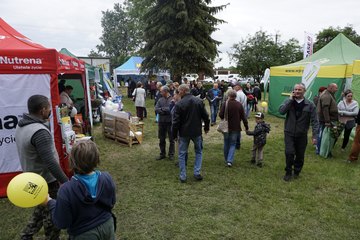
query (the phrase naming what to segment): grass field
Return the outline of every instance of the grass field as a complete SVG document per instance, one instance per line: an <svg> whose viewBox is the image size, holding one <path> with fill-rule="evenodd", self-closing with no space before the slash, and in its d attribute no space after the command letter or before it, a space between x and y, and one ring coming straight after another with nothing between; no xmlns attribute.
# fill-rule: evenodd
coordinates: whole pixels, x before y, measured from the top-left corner
<svg viewBox="0 0 360 240"><path fill-rule="evenodd" d="M222 154L223 142L222 135L216 132L215 127L204 137L203 165L202 172L204 179L201 183L191 179L194 153L192 143L190 146L188 170L189 177L187 184L180 184L178 177L178 170L173 161L167 160L156 161L155 157L159 154L157 131L153 109L153 100L147 100L148 117L145 121L144 143L130 148L103 137L100 126L95 127L95 141L98 145L101 153L101 170L110 172L117 185L117 201L114 211L118 219L117 239L153 239L157 240L164 239L360 239L360 192L359 188L360 172L359 165L344 163L348 155L340 151L339 143L335 148L333 159L323 159L315 155L315 148L308 144L303 171L300 178L287 183L282 180L285 167L283 133L283 120L266 114L266 121L271 124L271 130L264 152L264 167L260 169L250 164L252 138L243 134L241 149L236 152L233 168L225 167ZM20 230L24 227L32 210L18 208L9 203L7 199L0 199L0 239L18 239ZM125 109L134 113L135 109L132 102L125 98ZM249 120L252 129L255 123L252 116ZM66 239L65 230L62 239ZM347 151L352 146L350 141Z"/></svg>

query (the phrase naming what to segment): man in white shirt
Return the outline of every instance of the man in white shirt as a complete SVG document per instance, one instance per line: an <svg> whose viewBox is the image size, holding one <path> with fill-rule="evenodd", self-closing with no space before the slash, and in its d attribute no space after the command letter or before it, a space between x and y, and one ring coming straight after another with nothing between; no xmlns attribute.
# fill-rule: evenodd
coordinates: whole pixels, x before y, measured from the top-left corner
<svg viewBox="0 0 360 240"><path fill-rule="evenodd" d="M240 82L236 82L234 86L234 90L236 91L236 101L240 102L242 105L244 109L244 111L246 111L247 105L247 98L242 89L241 83ZM240 131L240 135L239 133L236 144L236 149L240 150L241 133Z"/></svg>
<svg viewBox="0 0 360 240"><path fill-rule="evenodd" d="M240 82L237 82L234 87L234 89L236 92L236 101L240 102L243 106L243 107L246 112L247 104L247 98L245 94L242 89L241 84Z"/></svg>

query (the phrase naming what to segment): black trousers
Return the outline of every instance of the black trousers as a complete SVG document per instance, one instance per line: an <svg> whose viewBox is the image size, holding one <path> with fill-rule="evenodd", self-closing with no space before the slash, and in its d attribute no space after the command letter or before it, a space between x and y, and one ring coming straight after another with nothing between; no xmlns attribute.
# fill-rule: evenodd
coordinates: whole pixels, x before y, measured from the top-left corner
<svg viewBox="0 0 360 240"><path fill-rule="evenodd" d="M301 172L304 162L304 157L308 139L306 135L304 136L299 136L297 137L291 136L285 133L285 147L286 165L285 170L287 175L291 175L293 170L295 174L299 174Z"/></svg>
<svg viewBox="0 0 360 240"><path fill-rule="evenodd" d="M169 123L158 123L158 137L160 141L159 140L160 154L162 156L166 156L166 139L167 135L169 139L169 153L168 151L169 156L174 156L175 150L175 143L172 135L171 128L172 125L170 121Z"/></svg>

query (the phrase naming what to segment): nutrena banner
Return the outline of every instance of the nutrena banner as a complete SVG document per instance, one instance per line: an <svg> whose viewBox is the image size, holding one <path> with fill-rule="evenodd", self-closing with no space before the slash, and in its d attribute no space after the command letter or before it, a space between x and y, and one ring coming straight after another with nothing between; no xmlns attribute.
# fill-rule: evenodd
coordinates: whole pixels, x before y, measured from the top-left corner
<svg viewBox="0 0 360 240"><path fill-rule="evenodd" d="M56 72L57 68L57 63L56 59L57 53L55 49L51 50L52 49L46 49L42 50L40 49L30 51L15 50L7 51L0 51L0 73L7 73L11 72L32 74L30 73L52 73Z"/></svg>
<svg viewBox="0 0 360 240"><path fill-rule="evenodd" d="M27 101L29 97L35 94L40 94L50 98L50 74L30 74L26 75L22 74L2 74L1 76L0 93L1 91L0 98L0 174L22 171L20 164L16 146L15 131L17 124L22 118L23 113L28 112L27 107Z"/></svg>

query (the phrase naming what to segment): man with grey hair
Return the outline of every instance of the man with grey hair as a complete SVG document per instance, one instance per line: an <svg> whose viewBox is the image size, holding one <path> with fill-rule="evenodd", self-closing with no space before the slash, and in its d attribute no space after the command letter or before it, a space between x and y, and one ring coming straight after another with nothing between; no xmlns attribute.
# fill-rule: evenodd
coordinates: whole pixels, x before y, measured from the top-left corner
<svg viewBox="0 0 360 240"><path fill-rule="evenodd" d="M172 123L172 119L170 107L172 99L170 95L168 86L164 86L160 88L160 92L162 96L156 104L155 109L156 114L159 116L158 121L158 134L160 151L160 155L155 160L160 160L166 158L166 137L168 134L169 142L169 148L168 155L170 160L174 160L175 146L174 141L171 130Z"/></svg>
<svg viewBox="0 0 360 240"><path fill-rule="evenodd" d="M181 99L175 106L172 127L172 132L175 140L179 136L179 154L180 182L185 183L187 179L185 161L190 140L194 143L195 153L194 176L196 180L200 181L204 178L200 174L202 162L202 122L204 122L204 130L206 134L209 130L209 122L210 124L209 116L205 108L203 101L190 94L189 85L183 84L179 86L179 94Z"/></svg>
<svg viewBox="0 0 360 240"><path fill-rule="evenodd" d="M332 123L337 122L338 120L338 109L335 94L338 89L338 85L334 83L330 83L320 96L317 105L317 111L319 119L320 126L320 130L317 147L317 154L321 153L320 152L321 141L323 130L327 127L332 127ZM331 152L329 154L331 157Z"/></svg>
<svg viewBox="0 0 360 240"><path fill-rule="evenodd" d="M284 181L290 181L292 177L298 178L304 163L304 157L307 144L307 135L310 124L312 125L312 144L316 145L319 125L315 105L307 99L304 96L306 90L304 84L295 84L294 89L289 98L284 101L279 108L280 114L286 114L286 118L285 122L284 131L286 166L285 171Z"/></svg>

